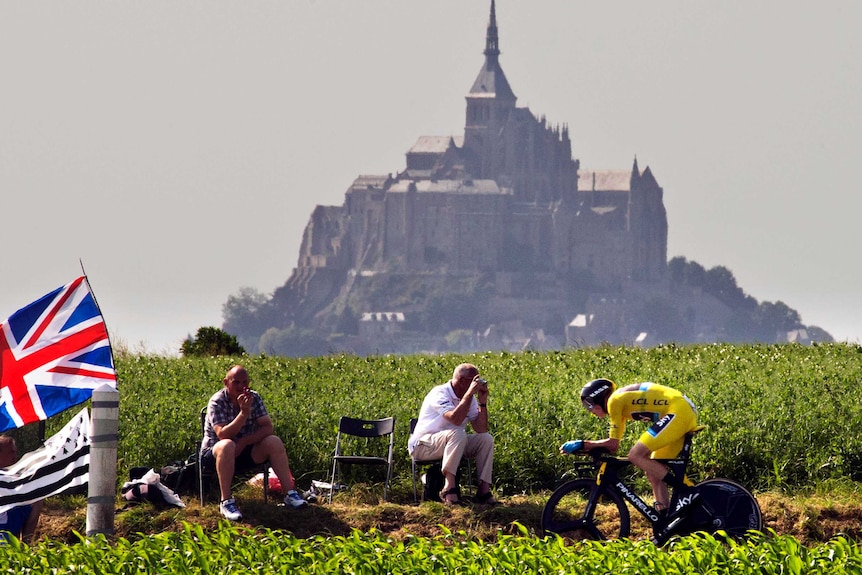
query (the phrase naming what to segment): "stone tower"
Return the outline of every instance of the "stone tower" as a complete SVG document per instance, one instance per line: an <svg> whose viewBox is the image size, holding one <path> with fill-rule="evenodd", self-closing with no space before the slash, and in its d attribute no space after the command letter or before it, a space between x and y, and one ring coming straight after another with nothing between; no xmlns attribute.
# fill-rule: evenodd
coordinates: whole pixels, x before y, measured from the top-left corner
<svg viewBox="0 0 862 575"><path fill-rule="evenodd" d="M565 126L552 128L546 126L544 118L536 118L525 108L516 108L517 99L501 67L499 60L500 53L495 0L492 0L484 50L485 60L466 98L466 118L462 154L466 171L478 179L491 179L513 190L515 200L526 202L547 202L561 199L576 192L577 161L573 160L568 130Z"/></svg>
<svg viewBox="0 0 862 575"><path fill-rule="evenodd" d="M485 60L466 98L466 118L463 149L467 160L467 169L475 178L488 179L497 179L501 173L506 173L506 158L498 152L502 143L500 133L509 122L516 107L516 98L499 63L500 54L495 2L492 0L484 53Z"/></svg>
<svg viewBox="0 0 862 575"><path fill-rule="evenodd" d="M332 312L350 306L355 315L383 311L357 297L372 281L382 285L384 275L415 285L425 278L481 276L493 286L488 290L482 320L499 321L498 310L509 318L536 323L545 330L560 330L589 299L622 298L635 287L659 290L666 276L667 224L662 190L649 167L641 170L636 159L630 170L587 170L573 157L568 127L551 124L525 107L517 107L517 99L501 67L496 2L491 0L482 66L466 97L466 114L463 136L421 136L406 154L406 167L393 175L360 175L347 190L343 206L316 207L305 231L298 265L285 285L274 294L283 322L306 326L333 325ZM415 317L423 301L415 300L403 309L385 309Z"/></svg>

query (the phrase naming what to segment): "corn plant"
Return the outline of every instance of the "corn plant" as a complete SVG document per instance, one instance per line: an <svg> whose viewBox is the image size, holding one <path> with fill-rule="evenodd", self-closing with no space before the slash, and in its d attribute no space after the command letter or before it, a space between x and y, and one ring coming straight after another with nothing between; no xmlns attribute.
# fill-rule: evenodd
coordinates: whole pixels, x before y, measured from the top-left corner
<svg viewBox="0 0 862 575"><path fill-rule="evenodd" d="M588 574L599 573L632 574L660 573L667 575L698 573L745 575L750 574L832 574L859 573L862 568L862 551L857 544L841 537L808 549L790 536L759 535L737 544L701 533L676 540L664 548L658 548L647 541L581 542L571 544L559 538L535 538L519 525L516 535L501 535L492 543L447 531L434 538L407 537L396 541L378 532L353 532L346 536L300 539L286 533L264 529L254 530L223 523L211 532L186 523L183 530L110 543L103 537L90 538L74 544L44 541L30 547L13 540L0 548L0 570L13 574L44 573L130 574L149 573L204 574L323 574L338 573L361 574L454 574L547 573Z"/></svg>

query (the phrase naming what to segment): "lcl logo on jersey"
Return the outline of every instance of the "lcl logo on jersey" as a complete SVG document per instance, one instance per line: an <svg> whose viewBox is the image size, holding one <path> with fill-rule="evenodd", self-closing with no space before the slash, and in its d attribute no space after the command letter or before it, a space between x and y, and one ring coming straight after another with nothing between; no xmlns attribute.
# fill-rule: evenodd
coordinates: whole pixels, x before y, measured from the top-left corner
<svg viewBox="0 0 862 575"><path fill-rule="evenodd" d="M658 406L665 406L669 405L669 401L665 399L653 399L651 405ZM639 398L631 401L632 405L649 405L649 402L647 398Z"/></svg>

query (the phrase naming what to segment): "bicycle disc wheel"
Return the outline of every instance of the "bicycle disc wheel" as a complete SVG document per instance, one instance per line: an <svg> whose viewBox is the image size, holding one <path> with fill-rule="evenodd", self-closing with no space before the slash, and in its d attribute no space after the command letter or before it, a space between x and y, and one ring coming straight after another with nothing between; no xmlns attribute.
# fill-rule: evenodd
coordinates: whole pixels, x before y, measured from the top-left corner
<svg viewBox="0 0 862 575"><path fill-rule="evenodd" d="M563 537L575 540L589 539L598 540L628 536L630 528L630 517L625 503L617 493L605 490L596 485L596 480L583 478L567 482L554 491L545 505L542 515L542 528L545 534L555 533ZM602 490L593 506L587 506L591 496L597 490Z"/></svg>
<svg viewBox="0 0 862 575"><path fill-rule="evenodd" d="M754 496L742 485L727 479L711 479L698 484L693 488L699 495L699 502L694 507L687 521L688 532L702 531L713 533L720 530L735 538L744 537L748 530L762 530L763 523L761 510Z"/></svg>

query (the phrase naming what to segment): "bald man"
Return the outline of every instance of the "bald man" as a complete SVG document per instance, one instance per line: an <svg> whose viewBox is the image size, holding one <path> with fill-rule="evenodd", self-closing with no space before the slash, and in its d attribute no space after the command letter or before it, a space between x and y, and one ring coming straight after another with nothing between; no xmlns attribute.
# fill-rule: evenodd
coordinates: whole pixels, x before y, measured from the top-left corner
<svg viewBox="0 0 862 575"><path fill-rule="evenodd" d="M232 481L237 468L245 468L268 461L287 492L283 501L288 508L299 508L307 505L306 501L297 493L283 441L274 434L272 421L259 394L249 388L250 380L247 370L242 365L235 365L227 373L223 381L223 387L210 398L207 409L200 458L203 467L215 470L218 476L221 499L220 511L229 521L240 521L242 516L232 495Z"/></svg>
<svg viewBox="0 0 862 575"><path fill-rule="evenodd" d="M442 470L445 480L444 488L440 493L441 500L448 505L460 504L460 491L457 482L457 471L463 457L474 458L479 482L474 502L491 505L498 503L491 494L493 463L494 440L489 432L487 407L489 391L487 382L480 377L477 367L468 363L457 365L449 382L434 387L424 398L415 429L408 441L408 450L413 458L419 460L442 459ZM468 421L474 433L468 434L466 428Z"/></svg>

